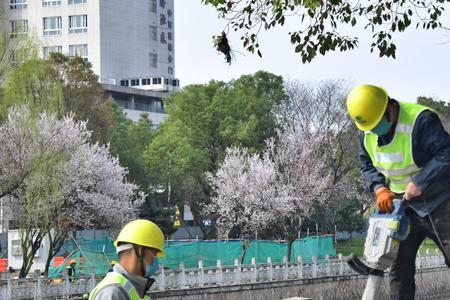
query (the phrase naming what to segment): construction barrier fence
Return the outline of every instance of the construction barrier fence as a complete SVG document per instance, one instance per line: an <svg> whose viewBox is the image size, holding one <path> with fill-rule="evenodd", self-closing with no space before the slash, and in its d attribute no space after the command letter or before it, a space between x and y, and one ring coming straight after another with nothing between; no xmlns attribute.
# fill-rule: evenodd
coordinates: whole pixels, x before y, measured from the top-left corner
<svg viewBox="0 0 450 300"><path fill-rule="evenodd" d="M256 263L266 263L269 256L274 264L283 262L283 258L287 256L287 245L285 241L254 240L250 241L232 240L197 240L193 241L167 241L164 248L166 255L160 259L160 263L166 268L177 269L182 261L185 268L194 268L198 266L198 262L202 261L204 267L215 267L219 259L224 267L234 265L236 259L244 264L251 264L254 258ZM78 263L75 267L77 275L88 275L93 269L97 275L105 275L111 267L111 260L119 260L112 240L108 239L100 240L85 240L67 241L63 247L67 254L63 263L60 262L61 258L54 258L59 261L51 265L59 265L50 269L49 277L56 277L67 267L71 259L75 259ZM300 255L305 262L310 262L313 256L323 260L327 254L332 257L337 255L333 243L333 236L327 235L325 236L315 236L293 241L291 245L290 260L295 261Z"/></svg>

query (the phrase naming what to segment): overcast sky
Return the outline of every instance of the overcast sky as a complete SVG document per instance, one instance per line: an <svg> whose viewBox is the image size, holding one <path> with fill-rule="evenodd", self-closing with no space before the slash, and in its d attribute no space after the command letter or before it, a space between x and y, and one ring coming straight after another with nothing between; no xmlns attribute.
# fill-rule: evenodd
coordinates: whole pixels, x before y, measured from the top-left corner
<svg viewBox="0 0 450 300"><path fill-rule="evenodd" d="M231 47L243 54L237 53L231 66L225 63L223 56L218 54L212 45L212 36L218 34L224 29L225 23L217 19L217 14L213 8L202 5L199 0L175 0L175 59L176 75L180 80L182 86L195 83L205 83L212 79L227 81L245 74L250 74L260 70L265 70L290 79L297 79L301 81L314 81L328 79L347 79L353 84L369 83L385 87L392 96L399 100L415 101L418 95L430 96L443 100L450 100L450 33L441 30L429 31L410 30L396 36L397 52L397 59L379 58L378 53L370 53L370 32L360 32L360 42L359 49L345 53L337 52L318 57L308 64L302 64L299 55L294 52L294 47L290 44L288 32L296 26L291 24L283 28L277 28L263 36L261 40L262 59L243 50L237 33L231 40Z"/></svg>

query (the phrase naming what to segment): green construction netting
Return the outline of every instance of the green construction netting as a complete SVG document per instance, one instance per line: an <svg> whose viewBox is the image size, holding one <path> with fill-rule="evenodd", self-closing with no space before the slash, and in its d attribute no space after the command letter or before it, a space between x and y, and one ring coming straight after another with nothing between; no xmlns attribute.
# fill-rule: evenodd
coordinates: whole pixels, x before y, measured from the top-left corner
<svg viewBox="0 0 450 300"><path fill-rule="evenodd" d="M105 275L111 267L110 261L115 260L119 260L112 240L108 239L103 239L101 240L86 240L66 241L63 247L66 251L70 253L65 259L63 264L55 268L51 267L49 270L49 277L52 278L59 276L72 258L77 261L75 268L77 276L82 275L89 275L93 269L97 275Z"/></svg>
<svg viewBox="0 0 450 300"><path fill-rule="evenodd" d="M181 261L186 268L194 268L198 266L199 259L203 261L203 266L206 267L216 266L217 260L221 260L222 265L233 265L236 258L239 259L243 256L243 242L238 240L231 240L227 241L167 241L164 248L167 255L159 260L165 267L174 269L179 267ZM49 273L49 277L57 277L68 264L71 259L77 260L76 271L76 275L88 275L93 269L97 275L103 275L107 273L110 268L110 262L118 259L112 239L104 239L102 240L85 240L67 241L63 247L68 254L63 264L56 268L50 268ZM302 257L303 261L309 262L313 256L323 259L326 255L335 256L336 252L334 248L332 236L322 236L318 237L310 237L298 240L292 242L291 251L291 261L296 261L298 256ZM250 264L252 259L255 258L257 263L266 263L268 257L272 257L272 263L282 262L287 252L285 241L275 241L257 240L250 242L245 252L243 260L243 264Z"/></svg>
<svg viewBox="0 0 450 300"><path fill-rule="evenodd" d="M252 257L256 259L256 263L267 263L267 258L271 257L273 263L283 262L283 256L286 256L286 243L284 242L271 241L261 240L255 240L251 241L247 249L244 256L243 264L251 264Z"/></svg>
<svg viewBox="0 0 450 300"><path fill-rule="evenodd" d="M333 240L333 236L321 236L317 237L310 237L303 239L294 241L291 246L291 261L296 261L298 256L301 256L304 262L310 262L313 256L316 256L319 260L324 259L326 254L332 256L336 256L336 252L334 246Z"/></svg>
<svg viewBox="0 0 450 300"><path fill-rule="evenodd" d="M160 259L160 263L170 268L178 268L181 261L183 261L186 268L198 267L198 261L202 259L204 267L215 266L217 265L217 260L221 260L222 265L233 265L236 258L240 258L242 254L242 245L240 241L197 241L193 242L186 242L170 243L165 248L166 256Z"/></svg>

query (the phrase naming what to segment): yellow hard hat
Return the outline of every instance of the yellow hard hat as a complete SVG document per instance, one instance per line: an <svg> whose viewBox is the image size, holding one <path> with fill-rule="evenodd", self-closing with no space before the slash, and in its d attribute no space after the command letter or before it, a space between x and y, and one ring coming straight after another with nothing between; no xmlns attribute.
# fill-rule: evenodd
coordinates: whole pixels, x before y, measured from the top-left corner
<svg viewBox="0 0 450 300"><path fill-rule="evenodd" d="M151 221L142 219L131 221L131 222L125 225L119 234L114 244L117 248L119 242L135 244L138 245L156 249L159 250L157 256L164 256L164 236L162 231L156 224Z"/></svg>
<svg viewBox="0 0 450 300"><path fill-rule="evenodd" d="M58 284L62 283L62 278L57 278L53 279L53 282Z"/></svg>
<svg viewBox="0 0 450 300"><path fill-rule="evenodd" d="M71 259L69 264L71 265L72 264L76 264L77 263L75 259Z"/></svg>
<svg viewBox="0 0 450 300"><path fill-rule="evenodd" d="M383 88L371 85L360 85L352 90L347 97L347 110L350 116L360 130L365 131L369 131L375 128L382 118L385 112L388 102L388 94Z"/></svg>
<svg viewBox="0 0 450 300"><path fill-rule="evenodd" d="M117 263L115 260L112 260L111 263L112 267L113 266Z"/></svg>

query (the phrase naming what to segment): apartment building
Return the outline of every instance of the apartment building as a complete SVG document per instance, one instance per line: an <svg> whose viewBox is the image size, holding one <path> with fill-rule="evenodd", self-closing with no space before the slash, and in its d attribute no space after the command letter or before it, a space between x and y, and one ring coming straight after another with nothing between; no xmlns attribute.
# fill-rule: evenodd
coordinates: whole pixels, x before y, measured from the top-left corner
<svg viewBox="0 0 450 300"><path fill-rule="evenodd" d="M100 81L113 97L120 97L118 102L124 106L128 115L134 120L143 111L148 112L153 122L157 124L163 119L163 100L171 92L179 88L179 81L175 76L174 37L174 0L135 0L131 1L115 0L4 0L4 10L8 16L11 33L13 37L26 34L33 36L39 41L39 53L44 59L52 52L59 52L72 56L78 55L92 63L94 72L98 75Z"/></svg>

